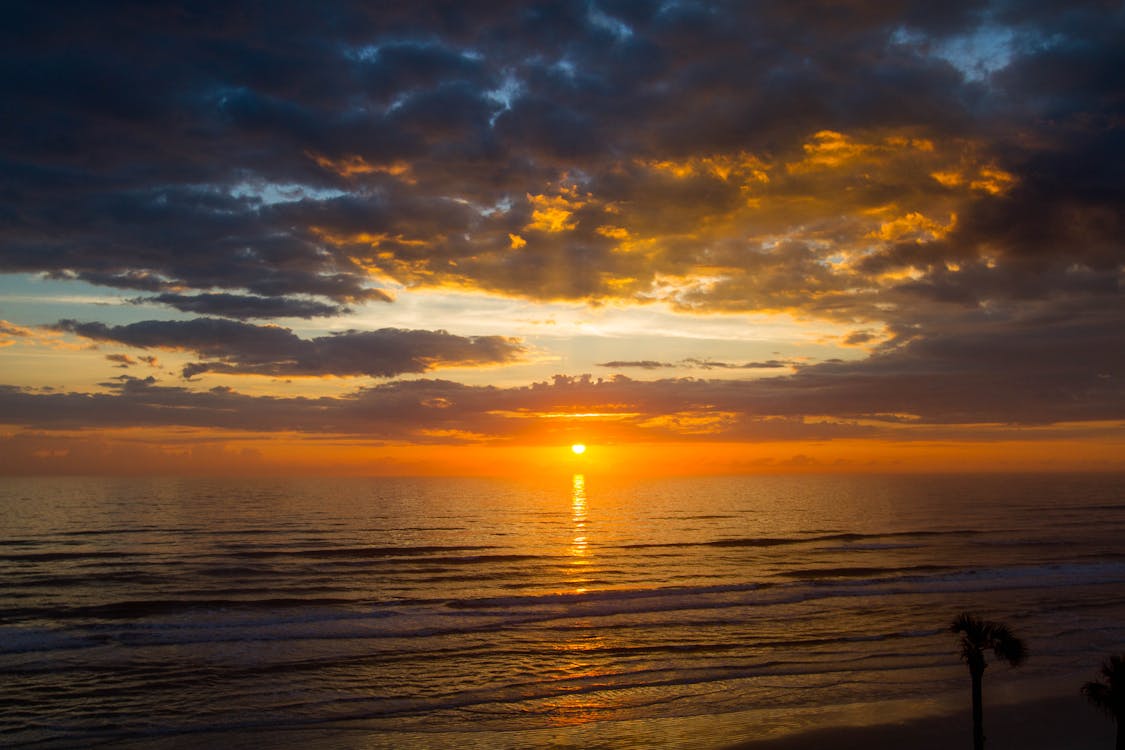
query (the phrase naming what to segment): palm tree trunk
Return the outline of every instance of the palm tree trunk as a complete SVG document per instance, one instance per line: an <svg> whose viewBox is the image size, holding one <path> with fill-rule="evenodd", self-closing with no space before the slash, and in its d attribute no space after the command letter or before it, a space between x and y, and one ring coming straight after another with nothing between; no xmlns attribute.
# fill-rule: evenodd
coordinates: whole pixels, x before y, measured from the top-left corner
<svg viewBox="0 0 1125 750"><path fill-rule="evenodd" d="M973 739L974 743L974 750L983 750L985 739L983 727L982 682L983 673L971 670L972 686ZM1119 743L1118 750L1125 750Z"/></svg>

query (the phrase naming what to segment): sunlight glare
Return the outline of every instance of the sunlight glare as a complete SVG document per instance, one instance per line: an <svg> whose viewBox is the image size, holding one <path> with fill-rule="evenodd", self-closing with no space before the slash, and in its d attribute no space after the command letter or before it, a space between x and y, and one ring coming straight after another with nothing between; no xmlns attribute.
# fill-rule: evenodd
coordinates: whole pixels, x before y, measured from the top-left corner
<svg viewBox="0 0 1125 750"><path fill-rule="evenodd" d="M586 445L579 443L571 445L571 451L576 455L583 455L586 451Z"/></svg>

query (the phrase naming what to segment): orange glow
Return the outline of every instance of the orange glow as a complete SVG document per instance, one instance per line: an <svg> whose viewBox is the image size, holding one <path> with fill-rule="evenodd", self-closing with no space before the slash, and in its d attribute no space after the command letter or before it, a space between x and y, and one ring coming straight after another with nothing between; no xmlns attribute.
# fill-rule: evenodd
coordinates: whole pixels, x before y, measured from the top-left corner
<svg viewBox="0 0 1125 750"><path fill-rule="evenodd" d="M705 439L658 442L597 441L597 450L559 462L559 440L527 444L493 441L453 445L390 443L350 436L304 436L297 433L261 433L184 429L128 429L27 433L0 429L0 474L229 475L495 476L521 480L571 477L579 460L585 478L730 474L1076 471L1125 471L1125 440L1117 424L1104 423L1101 430L1086 424L1083 436L1045 428L1037 435L1029 428L1019 431L1024 437L986 437L988 426L978 426L979 440L966 438L975 430L967 426L943 439L842 439L827 441L720 442Z"/></svg>
<svg viewBox="0 0 1125 750"><path fill-rule="evenodd" d="M578 443L571 445L571 451L576 455L581 455L585 453L587 449L585 445L580 443Z"/></svg>

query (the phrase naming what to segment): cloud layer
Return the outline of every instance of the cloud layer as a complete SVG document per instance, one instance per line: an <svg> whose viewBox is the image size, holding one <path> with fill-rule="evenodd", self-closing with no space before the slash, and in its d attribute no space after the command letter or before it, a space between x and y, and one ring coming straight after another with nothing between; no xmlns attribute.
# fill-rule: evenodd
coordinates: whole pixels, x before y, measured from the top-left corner
<svg viewBox="0 0 1125 750"><path fill-rule="evenodd" d="M1102 331L1098 340L1089 332L1074 328L1046 346L1064 357L1045 363L1040 336L998 338L989 332L945 340L921 339L859 363L830 362L799 368L796 374L755 380L710 380L686 378L639 381L620 375L605 379L557 376L552 382L520 387L471 386L444 380L395 381L358 390L347 396L322 398L254 396L219 387L202 392L124 375L108 384L107 394L37 393L8 387L0 396L5 422L40 428L76 428L84 425L213 427L233 430L355 434L378 438L422 441L472 438L498 441L550 439L554 424L591 424L607 440L721 439L726 440L829 439L835 437L895 437L894 427L910 425L914 430L899 437L914 439L938 427L970 423L1010 426L1125 419L1125 386L1109 373L1125 367L1125 349L1115 345L1118 332ZM373 340L381 343L412 332L379 332L377 337L354 333L303 342L282 328L239 349L238 338L223 329L230 321L195 321L183 326L148 324L109 329L99 324L62 323L63 327L95 339L164 347L176 336L178 345L214 358L185 371L268 372L272 374L327 374L321 362L345 360L328 350L335 346L367 350ZM509 355L504 342L460 342L445 356ZM387 359L358 358L355 372L389 367ZM416 356L394 347L396 367L422 366ZM247 325L251 338L263 330Z"/></svg>
<svg viewBox="0 0 1125 750"><path fill-rule="evenodd" d="M190 352L187 379L217 374L391 378L449 367L511 364L527 359L532 345L503 335L465 336L438 330L387 328L304 337L269 321L315 320L388 306L420 289L447 289L538 300L666 306L685 315L779 313L846 326L844 344L868 349L864 360L801 365L784 354L698 358L616 352L599 367L656 376L670 366L761 376L761 380L561 379L549 385L493 388L440 381L385 382L342 398L263 397L124 378L99 393L42 393L11 387L2 393L4 422L28 427L181 425L263 430L332 431L414 440L527 437L548 412L596 411L621 439L664 434L749 439L770 435L882 434L896 425L1031 424L1124 419L1125 235L1125 11L1119 3L958 0L951 2L584 2L384 3L279 1L263 5L204 3L27 4L7 10L0 38L0 273L34 274L121 290L136 304L185 319L120 322L60 320L54 331L140 350L109 355L118 367L150 361L152 349ZM0 347L13 351L34 332L21 322L0 324Z"/></svg>
<svg viewBox="0 0 1125 750"><path fill-rule="evenodd" d="M1121 9L1099 3L1038 4L1033 10L1001 3L957 2L935 9L911 4L673 3L475 4L472 13L450 6L395 10L331 1L315 7L283 2L258 9L162 5L25 9L11 13L1 67L10 114L0 131L6 201L0 267L164 294L160 301L193 311L261 317L271 304L247 297L313 296L335 306L384 299L386 281L412 286L455 284L533 298L666 300L692 310L792 309L816 315L887 319L908 304L982 305L1058 296L1112 295L1119 289L1121 249ZM321 315L307 301L289 314Z"/></svg>
<svg viewBox="0 0 1125 750"><path fill-rule="evenodd" d="M120 326L62 320L54 328L96 341L117 343L136 348L190 351L204 358L183 367L183 376L187 378L207 372L276 376L358 376L387 377L410 373L422 373L436 367L494 365L518 360L526 348L515 339L496 336L472 337L455 336L444 331L385 329L370 331L350 331L304 340L288 329L276 326L261 326L214 318L198 318L190 321L146 321Z"/></svg>

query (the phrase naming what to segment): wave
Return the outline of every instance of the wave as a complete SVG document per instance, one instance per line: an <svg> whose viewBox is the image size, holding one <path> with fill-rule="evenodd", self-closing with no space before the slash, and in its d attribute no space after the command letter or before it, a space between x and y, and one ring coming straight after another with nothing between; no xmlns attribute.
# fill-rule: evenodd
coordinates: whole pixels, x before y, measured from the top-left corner
<svg viewBox="0 0 1125 750"><path fill-rule="evenodd" d="M560 593L503 597L490 597L448 600L445 606L450 608L475 609L515 608L548 604L609 601L620 602L684 595L695 596L710 594L753 591L769 586L770 584L748 583L687 587L660 587L640 589L615 589L592 592L570 593Z"/></svg>
<svg viewBox="0 0 1125 750"><path fill-rule="evenodd" d="M38 589L83 587L96 586L108 583L127 583L132 585L167 582L170 576L164 575L126 570L116 570L109 572L97 571L86 574L29 575L11 576L4 583L4 587L12 589Z"/></svg>
<svg viewBox="0 0 1125 750"><path fill-rule="evenodd" d="M72 552L34 552L11 554L0 554L0 562L52 562L86 560L120 559L146 557L151 553L116 551L94 550L81 550Z"/></svg>
<svg viewBox="0 0 1125 750"><path fill-rule="evenodd" d="M55 651L87 648L105 642L85 636L54 629L7 626L0 626L0 654L13 654L46 651Z"/></svg>
<svg viewBox="0 0 1125 750"><path fill-rule="evenodd" d="M395 724L381 725L384 720L431 717L518 705L520 715L530 718L548 715L557 710L551 699L627 690L707 684L741 678L768 675L796 675L809 673L809 669L793 669L778 661L763 661L759 663L728 667L637 670L623 673L565 676L550 680L533 679L438 693L427 696L396 695L382 696L336 696L324 699L308 698L279 705L262 706L252 714L232 708L193 715L176 715L174 724L164 725L155 717L142 722L91 723L53 728L55 739L72 746L130 742L153 742L169 736L205 738L210 735L229 740L232 733L306 729L331 724L345 730L349 725L367 732L394 728Z"/></svg>
<svg viewBox="0 0 1125 750"><path fill-rule="evenodd" d="M143 534L164 533L181 535L207 533L201 529L189 528L171 528L139 525L130 527L72 530L55 532L52 536L69 537L122 536ZM255 533L252 530L244 533Z"/></svg>
<svg viewBox="0 0 1125 750"><path fill-rule="evenodd" d="M446 552L482 551L497 548L490 545L432 545L426 546L358 547L334 547L297 549L285 548L254 548L230 553L232 557L249 558L288 557L302 557L316 559L328 559L340 557L358 558L418 556Z"/></svg>
<svg viewBox="0 0 1125 750"><path fill-rule="evenodd" d="M261 586L200 590L196 596L158 596L77 605L9 606L0 610L0 618L10 623L35 619L62 621L170 621L187 614L203 615L220 625L241 613L315 612L318 619L394 617L363 637L404 637L447 630L493 628L512 623L654 614L691 610L700 611L750 607L761 608L836 597L966 593L1041 588L1125 584L1125 562L1119 559L1061 564L977 568L936 565L799 567L775 571L770 580L728 584L625 588L471 597L409 597L400 588L394 599L383 599L358 582L351 588L338 579L325 578L315 585L308 577L293 579L287 589L308 595L262 597L258 594L279 588ZM474 580L471 576L452 575L452 582ZM497 556L507 560L520 560L522 556ZM353 595L317 595L350 591ZM453 613L468 616L450 620Z"/></svg>
<svg viewBox="0 0 1125 750"><path fill-rule="evenodd" d="M737 515L727 514L700 514L696 515L668 515L656 517L656 520L670 520L674 521L693 520L708 520L731 519L739 518Z"/></svg>
<svg viewBox="0 0 1125 750"><path fill-rule="evenodd" d="M899 567L857 567L811 568L796 568L775 573L774 577L784 577L804 579L845 578L870 578L875 577L882 578L893 575L910 575L915 573L949 571L958 569L951 566L922 564L913 566Z"/></svg>
<svg viewBox="0 0 1125 750"><path fill-rule="evenodd" d="M1125 504L1108 503L1104 504L1097 504L1077 506L1073 506L1073 511L1078 512L1090 510L1112 512L1125 510Z"/></svg>
<svg viewBox="0 0 1125 750"><path fill-rule="evenodd" d="M946 531L926 530L867 534L842 532L809 536L787 537L756 537L720 539L704 541L660 543L645 543L621 545L621 549L700 547L769 547L811 544L834 541L841 542L860 542L868 540L893 539L922 539L932 537L955 536L973 536L985 534L981 531L963 529Z"/></svg>
<svg viewBox="0 0 1125 750"><path fill-rule="evenodd" d="M341 598L337 597L308 598L302 597L285 598L276 597L257 599L157 599L127 600L98 604L45 608L8 609L1 611L5 617L39 617L59 620L86 619L130 620L203 611L274 610L292 608L353 606L357 604L370 603L370 599Z"/></svg>

